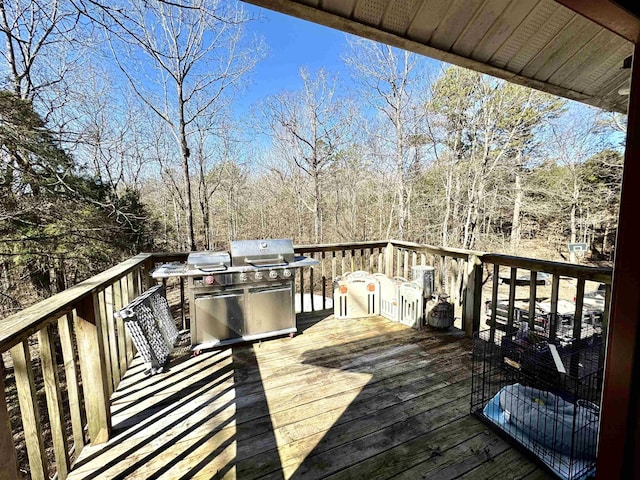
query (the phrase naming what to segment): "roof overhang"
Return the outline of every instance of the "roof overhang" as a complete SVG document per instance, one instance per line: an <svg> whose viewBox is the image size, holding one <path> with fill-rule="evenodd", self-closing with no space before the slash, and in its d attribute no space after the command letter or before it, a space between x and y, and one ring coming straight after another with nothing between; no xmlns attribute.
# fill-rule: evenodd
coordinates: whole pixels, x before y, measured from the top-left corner
<svg viewBox="0 0 640 480"><path fill-rule="evenodd" d="M478 71L516 83L611 111L627 113L628 96L618 93L629 85L631 68L624 68L625 59L633 54L632 38L637 34L637 24L632 21L634 17L616 3L590 0L424 0L244 0L250 3L453 64ZM601 11L602 4L607 4L613 7Z"/></svg>

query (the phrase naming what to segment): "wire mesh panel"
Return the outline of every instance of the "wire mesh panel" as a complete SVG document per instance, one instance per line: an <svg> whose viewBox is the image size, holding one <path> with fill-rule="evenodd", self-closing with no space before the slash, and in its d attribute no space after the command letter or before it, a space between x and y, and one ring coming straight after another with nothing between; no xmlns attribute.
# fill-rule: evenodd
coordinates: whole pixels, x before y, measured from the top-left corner
<svg viewBox="0 0 640 480"><path fill-rule="evenodd" d="M170 312L163 285L157 285L146 291L121 310L113 314L123 319L125 327L131 336L132 340L148 368L146 373L157 373L163 370L179 334Z"/></svg>
<svg viewBox="0 0 640 480"><path fill-rule="evenodd" d="M506 335L492 342L488 331L479 332L474 339L471 408L473 413L540 460L560 478L572 480L589 478L595 474L599 417L599 405L602 386L603 360L602 338L594 336L566 345L555 344L545 337L524 328L514 334Z"/></svg>

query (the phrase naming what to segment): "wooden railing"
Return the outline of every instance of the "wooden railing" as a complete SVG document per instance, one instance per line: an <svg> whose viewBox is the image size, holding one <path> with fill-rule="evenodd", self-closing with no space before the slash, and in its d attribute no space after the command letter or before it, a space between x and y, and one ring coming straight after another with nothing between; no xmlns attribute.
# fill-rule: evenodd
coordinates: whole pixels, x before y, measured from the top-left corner
<svg viewBox="0 0 640 480"><path fill-rule="evenodd" d="M349 272L363 270L371 273L384 271L383 253L388 244L387 242L351 242L353 243L310 245L304 245L296 246L294 250L297 255L304 255L317 260L321 263L316 267L304 269L297 273L296 291L301 312L314 312L332 308L333 289L332 285L335 278ZM314 301L314 296L319 302Z"/></svg>
<svg viewBox="0 0 640 480"><path fill-rule="evenodd" d="M72 463L87 442L98 444L109 439L111 428L109 401L136 352L121 320L114 319L113 312L123 307L154 283L148 273L158 264L172 261L185 262L188 253L159 253L138 255L67 290L0 321L0 353L8 352L14 375L5 375L4 362L0 363L0 457L3 461L1 478L20 478L13 429L23 429L31 479L44 479L56 472L59 479L65 479ZM482 305L491 299L490 323L495 332L496 306L501 294L508 305L508 323L512 325L515 319L516 279L518 271L530 271L529 296L530 320L540 293L537 283L539 272L551 274L551 318L556 318L561 279L572 279L576 282L574 334L579 338L583 295L588 281L606 284L605 323L608 315L611 279L611 269L590 267L397 241L295 246L295 252L319 259L319 266L300 271L296 280L296 294L299 298L302 313L330 309L333 292L333 280L346 272L361 270L408 278L414 265L430 265L435 267L436 291L447 293L454 304L459 326L471 335L481 327ZM53 456L46 455L43 432L47 423ZM509 287L506 293L500 283L500 270L509 271ZM186 329L184 285L181 281L182 327ZM18 414L14 399L6 400L5 391L17 391ZM305 302L305 293L319 296L319 302ZM18 417L22 418L22 427L15 424ZM46 413L38 405L46 404ZM67 437L67 424L72 433Z"/></svg>
<svg viewBox="0 0 640 480"><path fill-rule="evenodd" d="M602 283L606 285L603 321L605 328L608 318L612 272L610 268L599 268L572 264L435 246L394 240L389 242L369 242L296 246L296 253L319 259L320 266L301 272L297 281L296 290L303 312L331 309L333 293L332 280L346 272L362 270L410 279L412 267L416 265L432 265L435 269L435 288L437 292L448 294L455 310L456 325L470 335L482 328L496 329L497 306L499 302L507 302L507 329L513 328L517 315L516 303L523 303L517 296L518 286L517 279L518 273L529 273L530 281L525 287L527 298L528 320L532 329L536 314L536 303L543 297L550 301L550 337L555 336L559 299L563 299L560 290L560 279L576 283L575 292L564 300L576 301L573 325L573 338L580 338L582 331L582 312L586 282ZM550 275L550 293L538 288L539 272ZM509 279L508 292L502 292L501 279ZM304 294L315 294L320 302L309 302ZM490 311L486 316L482 305L491 305Z"/></svg>
<svg viewBox="0 0 640 480"><path fill-rule="evenodd" d="M500 299L499 294L501 281L508 281L508 291L507 302L507 319L506 331L512 330L516 314L516 295L519 271L528 272L520 278L529 276L527 305L528 309L526 317L529 323L529 328L534 331L536 314L536 302L540 298L539 287L540 273L550 275L550 292L544 295L550 303L548 334L551 339L555 337L558 326L558 303L561 298L560 291L560 279L576 283L574 295L575 305L573 315L572 338L580 339L582 335L582 327L585 287L587 281L604 284L606 288L602 316L602 328L606 329L608 321L611 292L612 270L607 268L594 267L520 257L494 254L482 254L481 259L486 268L490 270L492 277L489 324L491 328L491 338L493 338L496 324L497 310ZM501 270L509 272L505 275L501 275Z"/></svg>
<svg viewBox="0 0 640 480"><path fill-rule="evenodd" d="M86 442L85 431L93 444L103 443L109 439L111 428L109 404L111 394L117 387L135 353L131 340L125 333L122 321L114 319L113 312L127 304L147 287L154 256L150 254L140 254L67 290L0 321L0 353L10 352L13 375L28 458L29 474L32 479L48 479L54 471L59 479L67 478L72 458L77 458ZM7 377L4 362L0 362L0 454L3 478L20 478L10 414L5 394ZM46 422L53 449L53 458L49 458L45 449L43 431ZM47 415L40 411L38 386L44 384ZM66 432L69 423L73 434L68 439ZM58 353L62 358L62 362L57 361Z"/></svg>

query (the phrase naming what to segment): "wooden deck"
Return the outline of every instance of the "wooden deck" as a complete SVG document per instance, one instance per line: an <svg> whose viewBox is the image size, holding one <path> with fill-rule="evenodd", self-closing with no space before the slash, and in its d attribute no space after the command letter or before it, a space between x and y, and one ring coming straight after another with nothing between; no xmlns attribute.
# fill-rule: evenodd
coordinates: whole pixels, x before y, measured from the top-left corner
<svg viewBox="0 0 640 480"><path fill-rule="evenodd" d="M417 479L548 478L544 472L469 414L471 342L456 332L417 331L379 318L340 320L315 316L299 319L300 333L294 338L281 338L205 352L193 358L186 354L176 359L167 373L145 378L140 363L136 359L112 399L113 437L106 445L84 448L69 479L119 478L152 479L220 478L255 479L368 479L386 478Z"/></svg>

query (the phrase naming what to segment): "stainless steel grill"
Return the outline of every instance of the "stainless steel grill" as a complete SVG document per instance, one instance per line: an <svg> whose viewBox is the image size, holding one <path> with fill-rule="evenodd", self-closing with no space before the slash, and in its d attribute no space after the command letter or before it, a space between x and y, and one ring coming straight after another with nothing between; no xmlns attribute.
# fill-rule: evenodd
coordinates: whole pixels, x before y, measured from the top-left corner
<svg viewBox="0 0 640 480"><path fill-rule="evenodd" d="M199 348L286 334L293 334L296 330L294 303L295 269L318 264L316 260L295 256L292 241L286 239L232 241L230 247L231 254L224 252L193 252L188 257L185 275L188 281L190 308L190 324L192 344Z"/></svg>

